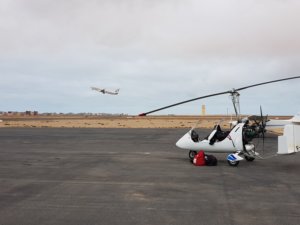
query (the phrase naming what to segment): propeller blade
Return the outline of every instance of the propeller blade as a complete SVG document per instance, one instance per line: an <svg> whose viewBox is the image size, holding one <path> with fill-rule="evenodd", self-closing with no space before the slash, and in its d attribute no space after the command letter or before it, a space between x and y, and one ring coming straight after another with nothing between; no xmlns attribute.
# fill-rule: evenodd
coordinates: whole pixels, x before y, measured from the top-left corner
<svg viewBox="0 0 300 225"><path fill-rule="evenodd" d="M226 94L232 94L232 95L238 91L240 91L249 88L258 86L267 84L272 83L288 80L300 78L300 76L294 76L296 77L292 77L281 79L265 82L251 85L236 89L231 89L233 90L218 93L207 95L199 97L184 101L173 104L163 107L147 112L143 113L140 113L139 116L145 116L149 114L163 110L169 108L173 107L190 102L198 100L215 96Z"/></svg>
<svg viewBox="0 0 300 225"><path fill-rule="evenodd" d="M264 154L264 145L265 139L264 130L262 131L263 143L263 156ZM264 129L264 128L263 127L263 129Z"/></svg>
<svg viewBox="0 0 300 225"><path fill-rule="evenodd" d="M261 121L261 127L263 142L263 156L264 154L264 148L265 136L264 132L265 134L265 128L266 124L263 116L262 108L260 105L260 109Z"/></svg>

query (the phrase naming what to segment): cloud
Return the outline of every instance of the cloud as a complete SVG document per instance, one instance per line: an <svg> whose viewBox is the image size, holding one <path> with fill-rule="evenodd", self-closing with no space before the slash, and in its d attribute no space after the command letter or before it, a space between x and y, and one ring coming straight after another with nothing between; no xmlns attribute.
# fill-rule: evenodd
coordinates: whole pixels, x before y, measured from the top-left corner
<svg viewBox="0 0 300 225"><path fill-rule="evenodd" d="M0 4L0 85L3 99L8 100L0 103L0 107L7 110L22 109L29 105L43 111L97 111L135 113L194 97L284 77L299 75L300 30L298 25L300 4L298 1L251 0L247 1L227 0L198 1L194 0L180 1L163 0L159 1L118 0L104 1L87 1L79 0L58 2L31 0L26 1L16 0L3 0ZM296 81L246 91L242 95L242 112L254 113L257 104L269 105L270 114L292 114L299 110L299 89ZM228 97L219 97L215 99L205 101L212 113L223 113L227 107L231 107ZM90 91L89 86L98 86L112 88L121 88L120 95L115 98L100 95ZM178 113L191 114L200 112L200 101L166 111L166 113ZM95 104L99 100L101 104Z"/></svg>

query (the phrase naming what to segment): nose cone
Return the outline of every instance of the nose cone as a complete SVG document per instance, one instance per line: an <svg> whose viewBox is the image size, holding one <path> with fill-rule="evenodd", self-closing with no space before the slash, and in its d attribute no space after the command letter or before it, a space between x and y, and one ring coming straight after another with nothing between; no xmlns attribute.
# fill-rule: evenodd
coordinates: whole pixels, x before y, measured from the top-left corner
<svg viewBox="0 0 300 225"><path fill-rule="evenodd" d="M182 139L184 138L180 138L176 143L176 145L178 148L182 148L183 144L183 140Z"/></svg>
<svg viewBox="0 0 300 225"><path fill-rule="evenodd" d="M182 137L176 142L176 146L182 149L189 149L190 141L190 136L188 132L187 134L186 134Z"/></svg>

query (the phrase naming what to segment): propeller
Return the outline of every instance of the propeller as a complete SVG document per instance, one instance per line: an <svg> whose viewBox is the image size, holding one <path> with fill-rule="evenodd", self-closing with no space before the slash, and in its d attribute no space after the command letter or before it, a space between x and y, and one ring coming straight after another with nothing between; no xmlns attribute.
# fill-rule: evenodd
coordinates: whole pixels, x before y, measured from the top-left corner
<svg viewBox="0 0 300 225"><path fill-rule="evenodd" d="M266 126L267 116L263 116L263 113L261 105L260 107L260 115L253 115L249 117L248 118L248 119L253 121L253 123L249 126L247 131L252 133L252 135L250 135L251 139L256 138L262 138L263 143L262 144L262 152L264 156L264 150L265 134L266 130L265 128Z"/></svg>
<svg viewBox="0 0 300 225"><path fill-rule="evenodd" d="M208 95L202 96L184 101L183 101L173 104L156 109L148 112L138 114L140 115L138 116L145 116L149 114L163 110L169 108L177 106L183 104L198 100L211 97L227 94L230 94L232 97L233 102L235 111L237 116L239 114L237 105L239 104L238 100L235 99L237 99L239 95L238 91L239 91L254 87L271 83L279 82L293 79L297 79L300 78L300 76L294 76L296 77L291 77L275 80L270 81L256 84L251 85L243 87L237 89L233 89L228 91L221 92Z"/></svg>
<svg viewBox="0 0 300 225"><path fill-rule="evenodd" d="M258 126L259 126L259 135L260 133L262 134L263 144L263 156L264 154L264 149L265 135L266 131L265 126L266 128L266 122L268 121L267 117L268 119L268 114L267 116L263 116L262 108L260 105L260 122Z"/></svg>
<svg viewBox="0 0 300 225"><path fill-rule="evenodd" d="M264 136L265 130L265 124L262 111L262 107L260 105L260 111L261 121L261 125L260 129L262 133L263 141L263 150L264 148L264 144L265 134Z"/></svg>

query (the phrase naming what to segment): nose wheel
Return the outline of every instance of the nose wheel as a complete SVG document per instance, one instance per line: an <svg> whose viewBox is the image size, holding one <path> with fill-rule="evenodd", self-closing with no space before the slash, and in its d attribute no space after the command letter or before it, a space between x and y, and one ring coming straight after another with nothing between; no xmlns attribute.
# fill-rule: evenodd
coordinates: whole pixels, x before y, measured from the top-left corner
<svg viewBox="0 0 300 225"><path fill-rule="evenodd" d="M192 161L194 158L196 154L197 156L197 151L191 151L193 150L189 151L189 157Z"/></svg>
<svg viewBox="0 0 300 225"><path fill-rule="evenodd" d="M235 161L227 160L227 161L229 165L234 167L238 166L239 162L240 161Z"/></svg>
<svg viewBox="0 0 300 225"><path fill-rule="evenodd" d="M238 166L240 160L244 160L243 159L240 155L239 157L239 152L236 153L227 155L229 156L227 156L227 161L229 165L234 167Z"/></svg>

